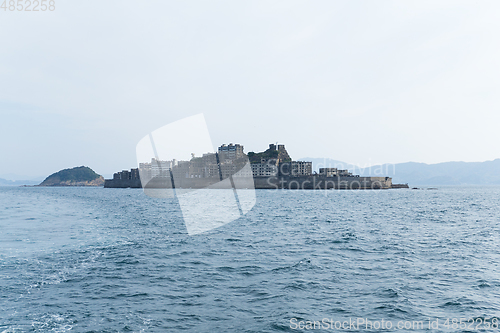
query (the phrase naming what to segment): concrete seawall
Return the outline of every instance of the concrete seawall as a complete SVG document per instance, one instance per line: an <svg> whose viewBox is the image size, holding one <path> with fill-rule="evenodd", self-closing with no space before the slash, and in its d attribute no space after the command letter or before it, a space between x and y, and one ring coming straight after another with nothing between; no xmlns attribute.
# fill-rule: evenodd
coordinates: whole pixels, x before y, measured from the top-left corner
<svg viewBox="0 0 500 333"><path fill-rule="evenodd" d="M307 176L291 177L287 176L255 177L253 179L255 189L309 189L313 190L322 189L390 189L392 185L392 178L388 177L358 177L354 176L342 177L328 177L315 175ZM175 188L232 188L228 179L221 181L216 178L187 178L179 180L175 180ZM142 186L140 179L124 180L120 179L105 179L104 188L141 188ZM163 178L152 181L147 184L147 188L172 188L172 184L170 178ZM251 183L247 184L251 178L233 178L237 188L247 188L252 187Z"/></svg>
<svg viewBox="0 0 500 333"><path fill-rule="evenodd" d="M104 184L104 188L142 188L141 182L140 179L125 180L119 179L106 179Z"/></svg>

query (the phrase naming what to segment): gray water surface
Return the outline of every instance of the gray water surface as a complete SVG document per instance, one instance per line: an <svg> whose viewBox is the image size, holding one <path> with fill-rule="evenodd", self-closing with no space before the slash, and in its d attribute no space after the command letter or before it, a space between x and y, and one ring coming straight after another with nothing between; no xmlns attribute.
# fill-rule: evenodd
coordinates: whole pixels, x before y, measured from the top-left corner
<svg viewBox="0 0 500 333"><path fill-rule="evenodd" d="M374 321L422 321L426 326L408 331L446 331L445 320L462 317L476 322L500 318L500 187L445 187L433 190L340 191L257 190L257 205L240 219L204 234L188 236L176 199L150 199L139 189L0 187L0 332L254 332L299 332L292 323L323 320L342 321L364 318ZM428 329L428 319L439 320L439 330ZM363 326L348 331L355 332L384 331ZM450 327L450 331L468 331Z"/></svg>

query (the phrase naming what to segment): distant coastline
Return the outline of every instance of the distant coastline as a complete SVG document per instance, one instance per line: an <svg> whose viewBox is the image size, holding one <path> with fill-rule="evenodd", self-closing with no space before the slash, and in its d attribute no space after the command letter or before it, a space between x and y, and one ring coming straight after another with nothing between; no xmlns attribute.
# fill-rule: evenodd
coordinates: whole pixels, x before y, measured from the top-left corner
<svg viewBox="0 0 500 333"><path fill-rule="evenodd" d="M434 164L411 162L375 165L370 167L362 168L352 164L328 158L305 158L312 161L315 168L322 167L334 167L346 169L361 176L380 176L382 175L392 177L394 183L408 183L414 186L431 186L454 185L500 185L500 159L482 162L446 162Z"/></svg>
<svg viewBox="0 0 500 333"><path fill-rule="evenodd" d="M478 162L446 162L434 164L411 162L392 164L387 164L375 165L364 169L352 164L328 158L306 158L299 159L312 162L313 172L318 172L320 168L336 168L339 170L346 170L361 177L369 177L384 176L391 177L393 183L411 184L412 187L453 185L468 185L473 186L500 185L500 159L496 159L492 161ZM24 186L28 187L40 185L40 181L34 180L30 180L8 179L0 178L0 186ZM82 182L59 182L53 185L42 185L44 186L104 186L105 182L103 178L97 185L93 185L87 180L82 180ZM131 187L142 188L139 178L132 182L125 182L121 185L115 187ZM115 172L115 177L121 177L121 171L118 176ZM124 177L128 177L127 173Z"/></svg>
<svg viewBox="0 0 500 333"><path fill-rule="evenodd" d="M39 181L29 180L8 180L1 178L0 179L0 186L34 186L39 184Z"/></svg>

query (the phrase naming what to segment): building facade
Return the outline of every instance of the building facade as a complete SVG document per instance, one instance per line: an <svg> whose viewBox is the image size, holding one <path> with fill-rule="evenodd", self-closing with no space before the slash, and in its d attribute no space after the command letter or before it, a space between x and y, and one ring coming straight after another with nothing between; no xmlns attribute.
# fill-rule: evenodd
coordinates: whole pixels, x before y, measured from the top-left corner
<svg viewBox="0 0 500 333"><path fill-rule="evenodd" d="M254 177L262 177L277 176L278 174L278 161L276 160L270 160L266 161L261 161L261 163L252 163L251 165L252 173Z"/></svg>
<svg viewBox="0 0 500 333"><path fill-rule="evenodd" d="M298 161L291 161L293 162L289 162L281 163L279 167L280 173L280 175L291 176L308 176L312 174L312 162Z"/></svg>
<svg viewBox="0 0 500 333"><path fill-rule="evenodd" d="M219 157L221 161L228 160L234 160L240 158L245 157L244 151L243 153L244 148L242 145L229 143L231 144L227 145L223 144L218 149L218 151Z"/></svg>

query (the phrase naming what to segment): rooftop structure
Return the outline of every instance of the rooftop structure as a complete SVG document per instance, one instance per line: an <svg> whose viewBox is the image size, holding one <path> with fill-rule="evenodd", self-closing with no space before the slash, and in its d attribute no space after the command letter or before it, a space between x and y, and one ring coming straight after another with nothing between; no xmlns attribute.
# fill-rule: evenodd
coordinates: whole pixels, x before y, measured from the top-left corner
<svg viewBox="0 0 500 333"><path fill-rule="evenodd" d="M347 170L340 170L336 168L319 168L319 175L322 176L331 177L348 176L352 176L352 173Z"/></svg>

